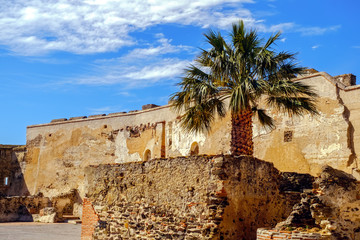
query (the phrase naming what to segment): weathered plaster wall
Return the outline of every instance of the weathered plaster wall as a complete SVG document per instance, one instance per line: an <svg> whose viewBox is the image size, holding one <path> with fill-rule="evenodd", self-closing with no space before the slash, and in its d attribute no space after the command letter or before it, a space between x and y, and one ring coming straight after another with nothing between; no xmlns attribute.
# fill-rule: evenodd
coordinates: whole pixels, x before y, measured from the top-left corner
<svg viewBox="0 0 360 240"><path fill-rule="evenodd" d="M196 156L187 158L161 159L152 160L142 163L127 163L123 164L94 166L86 168L86 184L87 192L86 196L93 205L95 211L99 217L99 221L95 228L94 239L109 239L113 238L144 239L255 239L257 226L272 226L290 212L293 203L288 196L280 192L280 173L269 163L254 158L223 156L204 157ZM87 239L90 235L84 231L83 239ZM95 218L92 213L89 217Z"/></svg>
<svg viewBox="0 0 360 240"><path fill-rule="evenodd" d="M342 98L345 91L336 86L336 81L330 76L325 73L317 73L309 76L305 76L299 79L301 81L313 87L317 92L319 96L317 104L319 115L315 116L290 117L285 114L280 114L273 110L270 110L276 121L276 128L273 130L263 130L257 123L254 127L255 156L274 163L275 167L282 171L294 171L316 175L321 172L321 166L327 164L350 173L356 162L356 149L352 143L354 138L359 140L360 134L360 124L354 125L355 116L360 116L359 109L353 107L349 110L348 101ZM360 106L360 97L352 98L353 106ZM359 96L360 90L354 90Z"/></svg>
<svg viewBox="0 0 360 240"><path fill-rule="evenodd" d="M0 196L5 196L28 195L28 191L27 186L24 180L23 171L27 165L24 160L25 152L26 150L24 146L6 145L0 145Z"/></svg>
<svg viewBox="0 0 360 240"><path fill-rule="evenodd" d="M70 119L66 121L59 120L48 124L29 126L27 130L27 152L26 159L28 163L25 172L25 179L31 194L35 194L40 191L46 196L52 197L76 188L83 197L83 168L91 164L99 164L141 161L155 158L184 155L189 155L191 146L196 142L199 147L199 154L220 154L229 152L230 126L226 118L216 123L210 135L201 134L195 135L184 132L181 128L176 114L169 110L169 105L152 109L124 114L120 113L94 117Z"/></svg>

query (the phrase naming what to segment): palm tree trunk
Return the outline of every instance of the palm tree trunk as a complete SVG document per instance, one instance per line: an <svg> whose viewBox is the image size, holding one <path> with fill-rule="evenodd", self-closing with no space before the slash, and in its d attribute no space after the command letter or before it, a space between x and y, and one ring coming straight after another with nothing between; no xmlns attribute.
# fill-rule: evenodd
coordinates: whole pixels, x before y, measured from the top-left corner
<svg viewBox="0 0 360 240"><path fill-rule="evenodd" d="M232 119L231 142L231 154L236 155L253 155L253 151L252 128L252 116L253 114L251 109L246 109L248 110L244 110L239 114L232 114Z"/></svg>

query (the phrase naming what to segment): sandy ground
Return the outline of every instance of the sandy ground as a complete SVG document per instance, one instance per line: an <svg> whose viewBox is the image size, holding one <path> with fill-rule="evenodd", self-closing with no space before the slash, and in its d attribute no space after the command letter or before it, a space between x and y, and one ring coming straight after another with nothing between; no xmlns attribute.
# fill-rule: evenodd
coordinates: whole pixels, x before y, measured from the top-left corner
<svg viewBox="0 0 360 240"><path fill-rule="evenodd" d="M23 222L17 222L15 223L0 223L0 240L80 240L81 230L81 224L73 225L75 224L61 223L37 223L31 222L27 223Z"/></svg>

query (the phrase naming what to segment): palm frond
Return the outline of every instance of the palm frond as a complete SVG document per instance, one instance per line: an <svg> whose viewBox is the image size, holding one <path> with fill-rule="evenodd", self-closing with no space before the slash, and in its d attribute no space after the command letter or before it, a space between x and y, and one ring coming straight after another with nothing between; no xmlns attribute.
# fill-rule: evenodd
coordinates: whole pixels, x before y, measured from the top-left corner
<svg viewBox="0 0 360 240"><path fill-rule="evenodd" d="M255 116L256 115L258 117L259 121L260 122L262 126L269 127L267 128L274 129L275 127L275 126L273 118L268 115L264 109L258 109L257 107L253 107L252 109Z"/></svg>
<svg viewBox="0 0 360 240"><path fill-rule="evenodd" d="M298 115L302 116L305 114L313 114L317 115L318 113L315 102L314 100L309 98L303 97L292 97L280 96L282 97L269 96L267 99L267 104L272 107L282 112L287 112L290 116L294 115Z"/></svg>
<svg viewBox="0 0 360 240"><path fill-rule="evenodd" d="M214 98L207 101L195 104L187 108L187 109L180 119L181 124L184 129L189 132L194 132L196 133L201 132L205 132L210 131L212 122L214 121L216 115L223 117L226 115L226 109L223 101L216 98Z"/></svg>

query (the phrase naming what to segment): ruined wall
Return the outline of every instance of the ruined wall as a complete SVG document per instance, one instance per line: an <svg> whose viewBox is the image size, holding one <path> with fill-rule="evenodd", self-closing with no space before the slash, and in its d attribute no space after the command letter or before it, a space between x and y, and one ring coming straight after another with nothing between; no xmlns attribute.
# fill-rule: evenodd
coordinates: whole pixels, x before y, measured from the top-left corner
<svg viewBox="0 0 360 240"><path fill-rule="evenodd" d="M278 223L275 229L266 230L262 229L258 229L258 239L269 239L270 236L274 239L302 239L294 237L300 233L304 236L309 235L313 233L322 239L336 240L340 239L345 240L356 240L360 239L360 182L355 179L352 175L325 165L319 177L315 178L313 183L314 189L305 191L301 195L301 199L298 203L294 205L292 211L285 221ZM304 239L314 239L310 237Z"/></svg>
<svg viewBox="0 0 360 240"><path fill-rule="evenodd" d="M210 136L203 134L192 135L182 131L176 114L169 110L169 105L137 112L123 113L95 116L87 118L71 118L67 120L61 119L55 120L51 123L33 126L29 126L27 130L27 148L25 177L30 193L35 194L40 191L46 196L52 197L62 193L68 192L72 189L77 189L83 198L83 169L90 164L100 164L130 162L146 160L154 158L184 155L189 155L192 144L197 144L199 148L199 154L215 154L228 153L230 137L230 126L227 120L217 122ZM215 143L212 139L219 139Z"/></svg>
<svg viewBox="0 0 360 240"><path fill-rule="evenodd" d="M94 166L86 168L86 184L87 196L99 218L94 234L94 239L108 239L122 237L130 239L250 239L255 239L257 226L272 226L290 212L293 203L283 194L279 192L281 176L272 164L254 158L225 156L203 157L195 157L151 160L143 163L132 163ZM83 224L84 229L95 225L90 221L91 226ZM88 239L88 235L83 235L82 239ZM89 216L83 215L83 219L94 216Z"/></svg>
<svg viewBox="0 0 360 240"><path fill-rule="evenodd" d="M355 179L352 175L346 173L328 166L324 166L321 175L316 181L318 187L317 192L317 196L320 201L312 206L313 211L312 215L315 219L316 223L325 231L331 233L332 239L352 239L356 240L360 238L360 182Z"/></svg>
<svg viewBox="0 0 360 240"><path fill-rule="evenodd" d="M299 117L290 117L285 114L280 114L275 111L270 109L271 114L275 117L276 127L274 130L267 130L260 127L259 124L255 124L254 131L255 156L274 163L275 167L282 171L294 171L318 175L321 171L321 166L328 164L335 168L343 170L349 173L352 172L352 168L357 167L356 150L360 148L360 125L357 120L360 115L359 107L360 105L360 97L352 98L351 109L348 105L350 100L344 99L344 97L346 87L329 75L325 73L317 73L297 79L313 87L319 96L317 104L319 115L311 116L307 115ZM352 94L360 95L360 89L354 89ZM347 88L355 88L351 86Z"/></svg>
<svg viewBox="0 0 360 240"><path fill-rule="evenodd" d="M26 150L24 146L10 145L0 145L0 196L19 196L28 195L28 190L24 180L23 171L26 166L24 159L25 153Z"/></svg>

